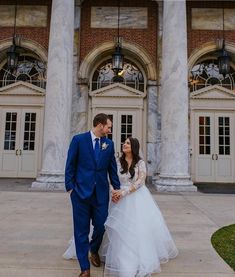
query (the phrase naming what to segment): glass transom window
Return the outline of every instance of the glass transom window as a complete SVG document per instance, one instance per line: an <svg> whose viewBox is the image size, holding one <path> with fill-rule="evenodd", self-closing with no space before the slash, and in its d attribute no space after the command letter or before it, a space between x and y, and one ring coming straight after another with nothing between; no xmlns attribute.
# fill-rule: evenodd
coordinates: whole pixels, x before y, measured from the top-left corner
<svg viewBox="0 0 235 277"><path fill-rule="evenodd" d="M45 89L46 85L46 65L41 61L35 58L30 56L23 55L19 57L18 65L16 69L11 72L7 67L7 63L1 68L0 73L0 87L3 87L14 83L18 81L21 81L30 83L37 86Z"/></svg>
<svg viewBox="0 0 235 277"><path fill-rule="evenodd" d="M123 70L119 73L120 75L123 79L123 84L131 87L137 90L143 91L145 90L144 77L142 73L138 67L133 63L130 61L126 60L124 63ZM92 80L92 90L96 90L114 83L113 81L114 73L112 69L112 63L111 58L103 63L98 67L94 73Z"/></svg>
<svg viewBox="0 0 235 277"><path fill-rule="evenodd" d="M208 86L217 85L222 86L228 89L233 90L234 88L235 77L235 73L234 69L230 66L230 74L226 74L225 79L222 74L219 74L218 60L214 59L209 59L204 61L193 66L193 67L191 71L190 81L189 79L190 92L192 92Z"/></svg>

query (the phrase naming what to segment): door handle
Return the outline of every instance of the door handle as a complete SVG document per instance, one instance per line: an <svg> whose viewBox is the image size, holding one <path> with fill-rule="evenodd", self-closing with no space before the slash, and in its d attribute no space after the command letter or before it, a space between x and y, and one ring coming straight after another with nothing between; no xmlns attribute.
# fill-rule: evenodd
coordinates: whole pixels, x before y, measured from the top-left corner
<svg viewBox="0 0 235 277"><path fill-rule="evenodd" d="M15 154L17 155L15 156L22 155L22 150L20 149L16 149Z"/></svg>
<svg viewBox="0 0 235 277"><path fill-rule="evenodd" d="M212 154L212 160L218 160L218 154Z"/></svg>

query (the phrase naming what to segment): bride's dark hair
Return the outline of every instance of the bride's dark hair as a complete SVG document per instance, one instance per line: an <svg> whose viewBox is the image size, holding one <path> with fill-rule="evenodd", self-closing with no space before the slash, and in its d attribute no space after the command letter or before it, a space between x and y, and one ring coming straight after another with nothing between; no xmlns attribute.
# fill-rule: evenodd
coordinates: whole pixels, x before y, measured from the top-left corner
<svg viewBox="0 0 235 277"><path fill-rule="evenodd" d="M132 157L132 161L131 165L129 169L129 172L131 176L131 180L133 178L135 174L135 170L134 169L136 165L141 159L139 155L139 152L140 146L139 142L137 138L128 137L127 139L129 139L131 147ZM120 162L122 170L121 169L120 173L123 174L128 172L128 164L126 160L125 159L126 156L124 152L123 152L120 158Z"/></svg>

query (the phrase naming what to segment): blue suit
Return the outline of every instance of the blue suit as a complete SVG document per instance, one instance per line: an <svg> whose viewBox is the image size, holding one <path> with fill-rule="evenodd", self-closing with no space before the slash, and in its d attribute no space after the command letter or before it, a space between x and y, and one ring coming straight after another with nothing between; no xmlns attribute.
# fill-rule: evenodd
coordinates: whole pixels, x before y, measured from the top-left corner
<svg viewBox="0 0 235 277"><path fill-rule="evenodd" d="M114 189L120 189L120 184L117 173L117 167L114 152L114 146L113 142L105 137L100 138L100 143L101 146L98 161L96 161L90 132L85 133L74 136L71 142L68 153L65 171L65 184L67 192L72 189L71 200L73 209L74 231L76 250L77 255L80 265L82 271L89 269L90 265L88 257L89 250L94 253L98 252L104 232L104 223L108 215L109 193L109 188L108 175ZM90 221L91 219L94 229L91 242L89 242Z"/></svg>

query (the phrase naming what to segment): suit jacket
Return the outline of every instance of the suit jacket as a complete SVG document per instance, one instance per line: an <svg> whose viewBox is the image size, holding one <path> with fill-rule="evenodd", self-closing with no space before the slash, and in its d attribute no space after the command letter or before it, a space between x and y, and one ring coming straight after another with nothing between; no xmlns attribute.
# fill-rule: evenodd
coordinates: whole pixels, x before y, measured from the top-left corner
<svg viewBox="0 0 235 277"><path fill-rule="evenodd" d="M65 171L65 185L67 191L74 189L77 193L80 198L84 200L89 198L96 188L96 195L98 203L103 203L109 200L109 189L108 174L112 185L116 189L120 189L120 184L119 179L117 173L117 167L116 160L114 154L114 146L113 142L109 139L105 137L101 137L100 144L101 148L98 162L96 162L95 157L91 136L90 132L86 132L86 133L75 135L72 140L69 147ZM104 146L105 143L107 147L102 149L102 145Z"/></svg>

